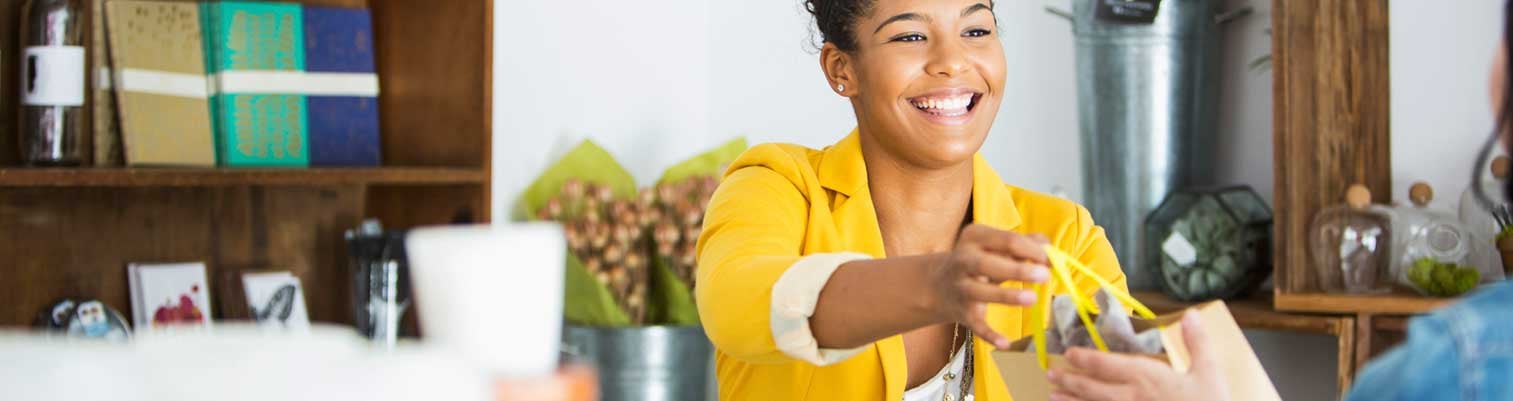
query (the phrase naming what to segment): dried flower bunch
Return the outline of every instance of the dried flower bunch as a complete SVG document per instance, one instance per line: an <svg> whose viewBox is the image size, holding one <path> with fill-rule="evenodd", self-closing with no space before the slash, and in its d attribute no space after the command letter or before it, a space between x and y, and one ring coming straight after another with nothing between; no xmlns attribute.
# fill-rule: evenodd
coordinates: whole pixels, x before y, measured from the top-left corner
<svg viewBox="0 0 1513 401"><path fill-rule="evenodd" d="M673 269L682 281L691 288L696 253L694 247L700 232L705 208L717 182L714 177L702 176L640 190L635 199L616 199L610 187L574 179L566 181L558 194L537 211L535 218L563 223L568 249L581 260L586 270L613 293L617 304L635 325L646 323L650 269L655 257Z"/></svg>
<svg viewBox="0 0 1513 401"><path fill-rule="evenodd" d="M701 234L705 212L713 193L718 185L718 180L712 176L695 176L681 181L659 184L655 190L655 203L665 216L673 217L658 222L653 233L656 256L665 262L688 288L693 288L695 283L694 274L696 266L696 243ZM645 201L648 197L645 189L640 196Z"/></svg>

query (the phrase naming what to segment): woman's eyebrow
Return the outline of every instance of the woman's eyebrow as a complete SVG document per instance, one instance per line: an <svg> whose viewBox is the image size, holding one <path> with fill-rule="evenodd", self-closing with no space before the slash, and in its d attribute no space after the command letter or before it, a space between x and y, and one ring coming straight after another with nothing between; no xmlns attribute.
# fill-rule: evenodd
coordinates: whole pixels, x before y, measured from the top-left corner
<svg viewBox="0 0 1513 401"><path fill-rule="evenodd" d="M906 21L919 21L928 22L932 19L925 15L911 12L912 13L904 13L893 16L883 22L874 30L874 34L879 32L888 25L895 22ZM965 17L974 13L982 11L992 12L992 7L984 3L977 3L968 7L962 11L961 16Z"/></svg>
<svg viewBox="0 0 1513 401"><path fill-rule="evenodd" d="M879 32L888 25L895 22L906 21L917 21L930 22L930 17L920 14L910 12L912 13L904 13L893 16L883 22L874 30L874 34Z"/></svg>
<svg viewBox="0 0 1513 401"><path fill-rule="evenodd" d="M978 3L964 9L962 13L961 12L961 17L965 17L973 13L981 11L987 11L991 13L993 9L989 5L982 3Z"/></svg>

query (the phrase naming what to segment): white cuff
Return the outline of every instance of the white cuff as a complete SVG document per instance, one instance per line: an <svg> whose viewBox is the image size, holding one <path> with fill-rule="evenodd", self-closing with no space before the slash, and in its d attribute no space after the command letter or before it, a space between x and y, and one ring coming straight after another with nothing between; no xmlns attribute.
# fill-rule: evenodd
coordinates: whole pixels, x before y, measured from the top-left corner
<svg viewBox="0 0 1513 401"><path fill-rule="evenodd" d="M834 272L843 264L853 261L871 259L868 255L856 253L830 253L805 256L793 264L777 281L772 287L770 315L771 329L777 348L792 357L819 366L831 365L845 360L864 350L867 346L850 349L823 349L819 347L812 333L809 321L816 308L819 295Z"/></svg>

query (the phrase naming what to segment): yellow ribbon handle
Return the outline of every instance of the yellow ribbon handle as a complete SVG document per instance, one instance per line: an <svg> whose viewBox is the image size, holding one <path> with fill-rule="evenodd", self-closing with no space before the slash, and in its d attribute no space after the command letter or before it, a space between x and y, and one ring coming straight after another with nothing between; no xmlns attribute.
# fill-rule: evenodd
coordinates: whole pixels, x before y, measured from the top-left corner
<svg viewBox="0 0 1513 401"><path fill-rule="evenodd" d="M1073 271L1093 280L1103 289L1109 292L1121 303L1130 308L1138 315L1147 319L1155 318L1155 314L1127 292L1117 287L1070 255L1051 245L1047 245L1043 248L1047 254L1053 276L1050 281L1036 286L1036 304L1030 308L1030 324L1038 362L1043 369L1048 369L1048 359L1045 340L1046 323L1051 313L1051 298L1058 286L1066 289L1066 294L1072 297L1079 318L1085 325L1094 344L1100 351L1107 352L1107 347L1088 312L1098 313L1096 304L1090 295L1079 293L1073 284L1071 277Z"/></svg>

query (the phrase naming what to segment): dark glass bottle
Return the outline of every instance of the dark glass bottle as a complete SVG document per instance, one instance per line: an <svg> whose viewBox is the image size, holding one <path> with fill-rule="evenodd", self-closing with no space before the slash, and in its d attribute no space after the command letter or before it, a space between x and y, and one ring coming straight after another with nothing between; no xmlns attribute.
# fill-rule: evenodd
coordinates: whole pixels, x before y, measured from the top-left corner
<svg viewBox="0 0 1513 401"><path fill-rule="evenodd" d="M83 0L28 0L22 5L20 39L20 108L18 113L21 157L26 164L46 166L81 164L87 151L84 146L85 51L82 32Z"/></svg>

